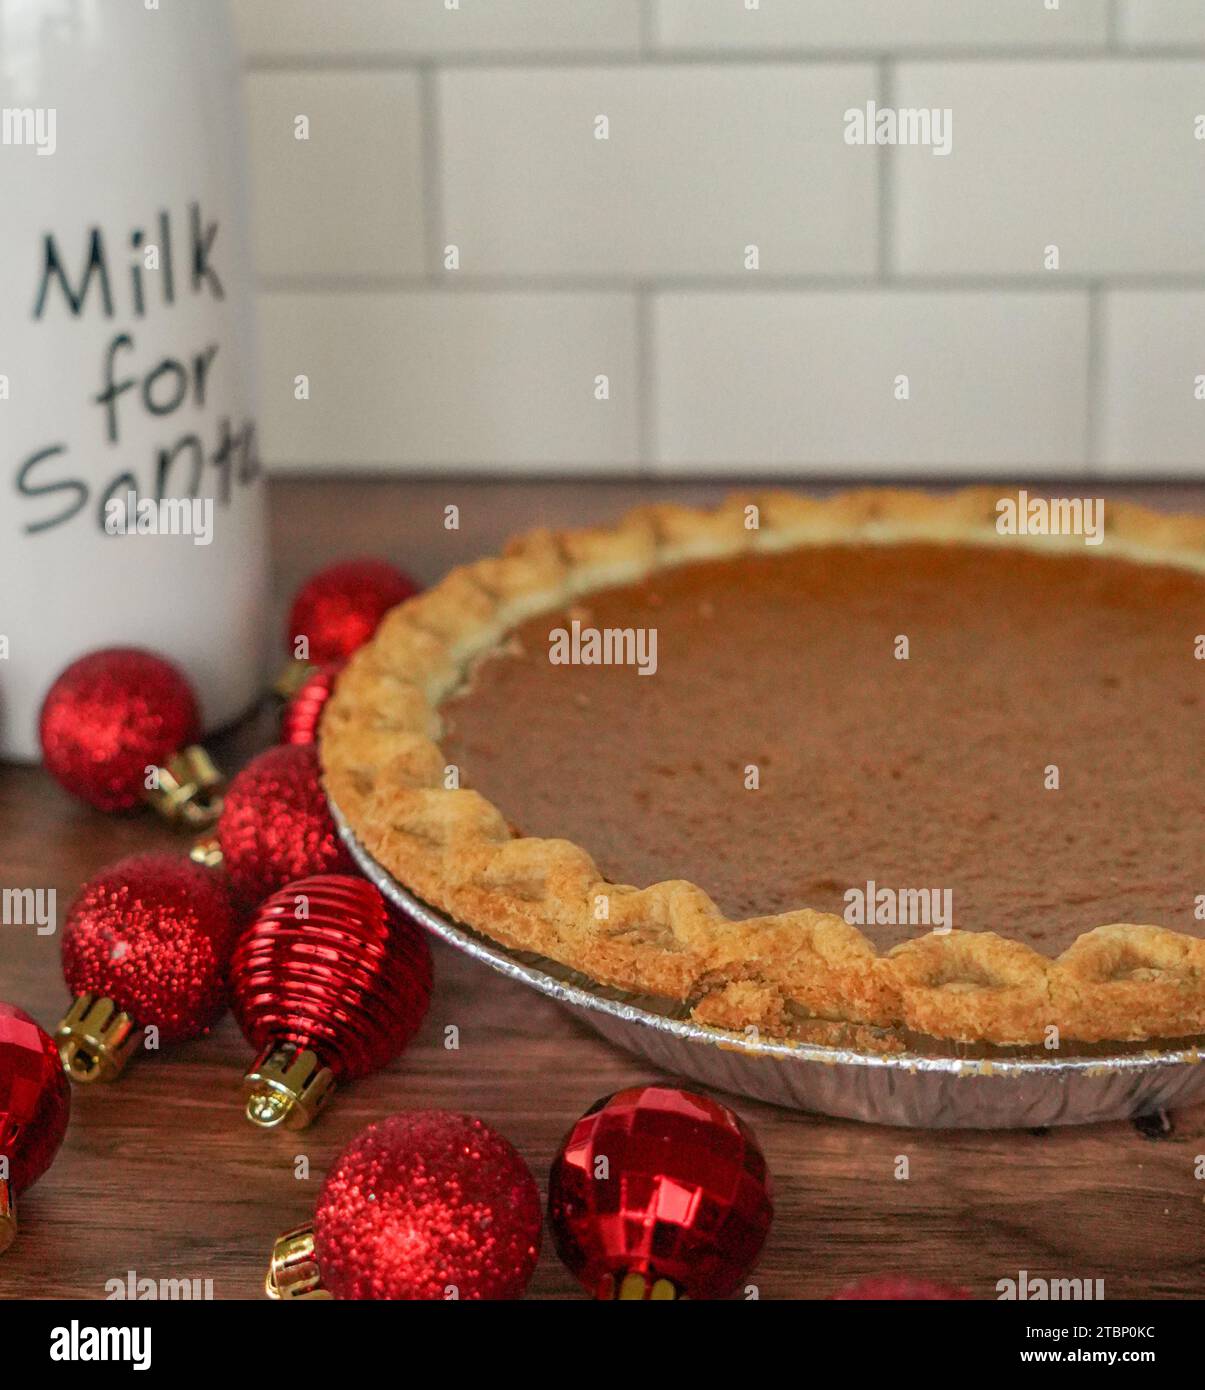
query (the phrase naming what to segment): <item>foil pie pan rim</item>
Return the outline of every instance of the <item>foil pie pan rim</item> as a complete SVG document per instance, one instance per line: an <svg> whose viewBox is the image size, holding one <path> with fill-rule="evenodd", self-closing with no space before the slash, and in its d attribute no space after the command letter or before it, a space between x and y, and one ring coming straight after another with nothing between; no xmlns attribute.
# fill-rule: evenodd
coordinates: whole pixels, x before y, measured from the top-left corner
<svg viewBox="0 0 1205 1390"><path fill-rule="evenodd" d="M991 1076L1033 1079L1135 1072L1147 1076L1155 1069L1192 1066L1205 1060L1205 1047L1189 1042L1168 1048L1142 1043L1116 1045L1122 1050L1054 1058L1033 1055L953 1056L914 1050L880 1053L811 1042L750 1037L656 1011L653 1001L596 985L590 989L564 967L548 959L510 949L479 934L428 905L392 876L360 843L338 807L330 804L340 834L361 871L384 896L438 937L495 970L585 1014L601 1014L613 1020L670 1035L676 1039L758 1059L849 1066L914 1075L919 1072L939 1073L950 1078Z"/></svg>

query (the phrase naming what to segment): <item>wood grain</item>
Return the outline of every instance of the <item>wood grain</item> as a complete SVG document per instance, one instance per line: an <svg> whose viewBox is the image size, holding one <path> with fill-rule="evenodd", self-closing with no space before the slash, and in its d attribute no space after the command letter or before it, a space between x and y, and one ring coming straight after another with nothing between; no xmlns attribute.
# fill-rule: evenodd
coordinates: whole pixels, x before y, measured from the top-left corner
<svg viewBox="0 0 1205 1390"><path fill-rule="evenodd" d="M105 1297L105 1281L126 1276L212 1279L215 1298L260 1297L267 1254L275 1235L307 1218L328 1162L367 1122L402 1108L439 1107L474 1112L500 1128L527 1158L543 1187L556 1144L576 1116L603 1093L653 1077L648 1066L611 1048L551 1003L436 944L437 991L421 1037L389 1072L346 1089L315 1128L297 1135L257 1133L241 1117L240 1079L249 1051L229 1018L211 1037L153 1060L135 1059L125 1079L107 1088L76 1089L71 1130L55 1168L22 1200L19 1242L0 1261L0 1298ZM994 1297L996 1281L1024 1269L1037 1276L1103 1278L1109 1297L1199 1297L1205 1289L1205 1184L1193 1172L1205 1150L1205 1105L1171 1115L1170 1126L1121 1124L1039 1133L935 1133L893 1130L786 1112L738 1098L733 1102L760 1135L776 1184L776 1222L753 1281L764 1298L821 1297L863 1274L899 1272L960 1282L984 1299ZM429 581L451 565L490 550L518 528L600 520L656 493L696 501L724 489L643 484L289 481L273 485L272 533L279 595L327 560L357 552L385 553ZM184 844L147 814L108 819L75 804L37 769L0 768L0 886L55 888L61 915L83 879L122 854ZM0 928L0 993L52 1027L66 1003L55 937L12 926ZM229 768L271 739L273 721L266 711L216 745ZM546 1240L531 1294L545 1299L578 1296ZM1205 507L1205 488L1104 490L1180 509ZM461 530L444 530L443 507L461 507ZM442 1045L448 1024L459 1029L459 1050ZM909 1159L908 1180L893 1176L899 1155ZM309 1159L309 1177L294 1176L298 1154Z"/></svg>

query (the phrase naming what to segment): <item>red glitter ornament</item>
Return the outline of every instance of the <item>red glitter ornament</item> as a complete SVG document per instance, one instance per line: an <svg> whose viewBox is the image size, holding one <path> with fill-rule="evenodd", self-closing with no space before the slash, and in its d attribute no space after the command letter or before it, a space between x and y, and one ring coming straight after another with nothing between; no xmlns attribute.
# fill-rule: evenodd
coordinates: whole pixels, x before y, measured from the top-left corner
<svg viewBox="0 0 1205 1390"><path fill-rule="evenodd" d="M968 1290L937 1282L903 1276L879 1276L865 1278L831 1296L832 1300L915 1301L946 1300L968 1300L971 1296Z"/></svg>
<svg viewBox="0 0 1205 1390"><path fill-rule="evenodd" d="M223 864L235 894L243 904L253 906L289 882L305 876L329 872L355 872L355 866L338 833L321 787L318 755L314 746L289 744L269 749L251 761L231 782L216 830Z"/></svg>
<svg viewBox="0 0 1205 1390"><path fill-rule="evenodd" d="M475 1117L422 1110L394 1116L363 1131L338 1158L326 1177L317 1203L313 1226L289 1233L277 1243L267 1285L270 1296L392 1300L491 1300L519 1298L528 1285L540 1247L541 1217L538 1189L528 1167L505 1139Z"/></svg>
<svg viewBox="0 0 1205 1390"><path fill-rule="evenodd" d="M281 744L313 744L317 742L319 720L326 703L333 691L336 678L345 663L341 661L313 670L286 706L282 716L280 740Z"/></svg>
<svg viewBox="0 0 1205 1390"><path fill-rule="evenodd" d="M104 812L130 809L146 797L147 768L161 767L199 736L199 714L194 694L186 678L170 663L144 650L116 648L91 653L77 660L58 677L45 698L40 715L40 738L45 768L69 792Z"/></svg>
<svg viewBox="0 0 1205 1390"><path fill-rule="evenodd" d="M769 1174L753 1132L731 1110L704 1096L671 1087L652 1085L619 1092L596 1103L573 1127L554 1162L550 1176L549 1217L559 1256L593 1296L604 1299L723 1298L732 1292L753 1267L772 1220Z"/></svg>
<svg viewBox="0 0 1205 1390"><path fill-rule="evenodd" d="M334 564L313 575L296 594L288 619L286 643L291 655L298 656L298 638L305 638L307 649L300 658L319 665L346 658L371 637L385 614L392 608L420 591L415 581L394 566L380 559L357 559Z"/></svg>
<svg viewBox="0 0 1205 1390"><path fill-rule="evenodd" d="M262 1127L304 1128L325 1104L335 1083L376 1072L396 1057L420 1026L431 1003L432 963L425 936L361 877L321 875L295 881L266 900L240 938L231 963L233 1009L246 1038L259 1055L246 1080L248 1119Z"/></svg>
<svg viewBox="0 0 1205 1390"><path fill-rule="evenodd" d="M11 1004L0 1002L0 1156L7 1160L7 1175L0 1174L0 1252L7 1248L16 1234L15 1197L36 1182L53 1161L66 1131L70 1110L70 1090L53 1041L32 1018Z"/></svg>
<svg viewBox="0 0 1205 1390"><path fill-rule="evenodd" d="M70 907L63 932L62 955L64 978L75 999L58 1030L59 1049L69 1074L77 1081L111 1080L120 1073L142 1029L155 1027L160 1043L176 1043L205 1034L219 1018L226 1005L226 971L238 928L223 882L214 872L182 858L166 854L146 854L122 859L86 883Z"/></svg>

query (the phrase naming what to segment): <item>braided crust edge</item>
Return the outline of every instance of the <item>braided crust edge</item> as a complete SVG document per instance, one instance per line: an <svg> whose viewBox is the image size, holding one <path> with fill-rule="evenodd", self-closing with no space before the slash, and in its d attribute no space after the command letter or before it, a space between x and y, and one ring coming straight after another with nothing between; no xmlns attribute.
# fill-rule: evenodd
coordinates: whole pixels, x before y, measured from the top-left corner
<svg viewBox="0 0 1205 1390"><path fill-rule="evenodd" d="M1205 1031L1205 941L1153 925L1107 923L1085 933L1055 959L992 932L931 933L880 955L865 935L838 916L806 909L740 921L727 920L702 888L683 880L638 887L605 882L587 851L570 841L514 836L498 809L474 790L445 788L439 705L462 682L469 667L519 622L593 590L636 581L654 570L698 559L824 543L928 540L954 544L1035 544L1035 540L996 533L997 502L1011 491L982 486L940 496L909 490L861 489L818 500L778 491L737 494L710 511L663 503L637 508L612 527L524 534L495 556L458 568L425 593L394 609L343 672L322 719L321 752L326 790L375 860L432 906L510 948L539 953L607 985L687 1002L698 1022L795 1037L836 1025L884 1032L884 1048L903 1031L949 1040L1015 1045L1042 1043L1055 1027L1061 1039L1088 1042L1195 1036ZM1103 554L1205 571L1205 517L1167 515L1117 501L1106 506ZM1041 547L1082 548L1082 537L1040 537ZM758 508L758 528L745 525L748 506ZM595 906L604 897L609 911L601 921Z"/></svg>

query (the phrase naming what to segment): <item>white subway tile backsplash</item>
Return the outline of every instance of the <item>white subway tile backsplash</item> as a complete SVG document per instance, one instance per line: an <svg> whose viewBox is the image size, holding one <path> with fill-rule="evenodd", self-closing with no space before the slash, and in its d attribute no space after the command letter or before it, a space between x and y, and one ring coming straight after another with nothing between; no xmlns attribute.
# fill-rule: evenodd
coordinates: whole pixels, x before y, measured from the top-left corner
<svg viewBox="0 0 1205 1390"><path fill-rule="evenodd" d="M365 276L422 272L425 263L422 181L422 142L417 77L402 73L272 73L251 74L247 86L254 199L254 233L257 268L264 275L332 275ZM297 139L300 120L308 122L308 139Z"/></svg>
<svg viewBox="0 0 1205 1390"><path fill-rule="evenodd" d="M265 457L278 468L330 467L422 471L430 468L571 470L582 467L633 470L636 460L635 302L631 296L616 294L421 291L390 293L267 293L260 297L264 363L262 386ZM298 376L308 377L309 400L296 400ZM600 376L608 378L609 399L598 400Z"/></svg>
<svg viewBox="0 0 1205 1390"><path fill-rule="evenodd" d="M1119 0L1119 32L1123 41L1138 46L1186 46L1205 47L1205 4L1200 0Z"/></svg>
<svg viewBox="0 0 1205 1390"><path fill-rule="evenodd" d="M642 0L462 0L453 8L443 0L233 0L236 29L245 52L252 57L410 58L444 55L531 53L634 53L639 48Z"/></svg>
<svg viewBox="0 0 1205 1390"><path fill-rule="evenodd" d="M921 146L893 147L895 269L910 274L988 273L1079 276L1205 272L1205 159L1192 131L1196 113L1205 108L1202 65L1188 62L1052 62L903 64L898 71L893 95L896 106L950 109L953 123L953 152L944 158ZM1059 272L1044 269L1049 246L1058 247Z"/></svg>
<svg viewBox="0 0 1205 1390"><path fill-rule="evenodd" d="M659 472L722 471L726 472L865 469L876 474L967 471L1070 474L1086 461L1087 292L828 291L811 293L666 293L655 301L656 465ZM900 376L907 377L908 400L897 399Z"/></svg>
<svg viewBox="0 0 1205 1390"><path fill-rule="evenodd" d="M888 52L918 48L1068 47L1102 45L1108 34L1108 0L1061 0L1053 10L1044 0L755 0L654 0L656 43L667 49L800 50L845 48Z"/></svg>
<svg viewBox="0 0 1205 1390"><path fill-rule="evenodd" d="M1205 0L232 0L250 72L256 259L264 285L266 455L280 467L427 470L866 472L1204 474L1205 403L1193 397L1205 362L1205 45ZM953 149L845 144L847 110L949 109ZM312 400L294 401L293 378L311 376ZM894 400L896 375L908 374L911 399ZM310 119L310 140L294 139L297 117ZM609 378L609 400L594 399L598 376Z"/></svg>
<svg viewBox="0 0 1205 1390"><path fill-rule="evenodd" d="M650 277L727 274L752 280L757 272L744 269L747 247L756 246L761 272L772 275L872 272L877 256L877 152L844 145L842 112L875 97L879 80L870 64L744 65L445 71L438 79L445 239L459 246L463 271L472 274ZM599 117L607 119L609 139L596 139Z"/></svg>
<svg viewBox="0 0 1205 1390"><path fill-rule="evenodd" d="M1102 459L1106 472L1130 476L1173 475L1205 477L1205 290L1118 291L1107 294L1104 309Z"/></svg>

